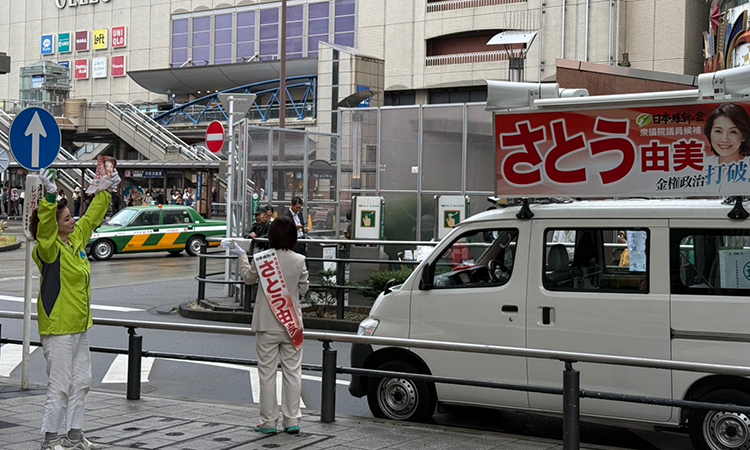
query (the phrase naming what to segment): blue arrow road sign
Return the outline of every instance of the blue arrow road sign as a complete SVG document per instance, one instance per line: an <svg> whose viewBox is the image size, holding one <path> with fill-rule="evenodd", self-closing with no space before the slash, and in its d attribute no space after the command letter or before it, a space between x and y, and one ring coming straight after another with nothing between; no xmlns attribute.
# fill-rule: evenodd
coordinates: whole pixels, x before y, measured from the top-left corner
<svg viewBox="0 0 750 450"><path fill-rule="evenodd" d="M46 168L54 162L58 155L61 144L61 133L55 118L44 109L33 107L25 109L18 114L13 121L10 128L9 139L11 151L17 162L27 170L36 171Z"/></svg>

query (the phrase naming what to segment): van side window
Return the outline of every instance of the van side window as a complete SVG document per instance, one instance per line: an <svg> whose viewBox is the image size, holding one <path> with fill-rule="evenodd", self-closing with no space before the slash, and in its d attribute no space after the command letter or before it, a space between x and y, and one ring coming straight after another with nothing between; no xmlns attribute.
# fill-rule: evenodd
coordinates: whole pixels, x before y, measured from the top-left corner
<svg viewBox="0 0 750 450"><path fill-rule="evenodd" d="M518 233L518 229L485 229L467 232L457 237L448 248L447 247L431 265L434 270L433 287L437 289L473 287L488 287L504 285L510 280L512 274Z"/></svg>
<svg viewBox="0 0 750 450"><path fill-rule="evenodd" d="M670 265L672 294L750 296L750 230L732 229L705 229L695 230L671 229L670 234Z"/></svg>
<svg viewBox="0 0 750 450"><path fill-rule="evenodd" d="M591 228L584 229L546 229L545 234L545 244L543 284L546 289L557 291L579 291L598 290L608 292L627 292L648 293L648 230L626 230Z"/></svg>

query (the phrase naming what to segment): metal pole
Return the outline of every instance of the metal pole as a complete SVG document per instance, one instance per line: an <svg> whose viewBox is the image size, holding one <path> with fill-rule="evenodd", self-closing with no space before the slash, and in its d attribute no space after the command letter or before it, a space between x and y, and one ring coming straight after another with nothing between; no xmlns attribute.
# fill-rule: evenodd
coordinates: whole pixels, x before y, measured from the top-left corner
<svg viewBox="0 0 750 450"><path fill-rule="evenodd" d="M128 330L129 337L128 356L127 394L127 400L140 400L141 382L141 372L142 340L142 336L136 335L135 332L135 328L131 327Z"/></svg>
<svg viewBox="0 0 750 450"><path fill-rule="evenodd" d="M24 315L22 337L23 335L22 354L22 362L21 389L29 389L29 371L30 337L31 307L32 262L32 253L34 245L32 240L26 238L24 289ZM34 201L30 198L26 198L25 201L28 202Z"/></svg>
<svg viewBox="0 0 750 450"><path fill-rule="evenodd" d="M287 0L281 0L281 18L280 23L281 27L280 32L280 84L279 101L280 105L279 114L279 128L285 128L286 108L286 28L287 6ZM281 155L280 160L283 160L283 148L280 148Z"/></svg>
<svg viewBox="0 0 750 450"><path fill-rule="evenodd" d="M227 162L228 166L227 177L227 197L226 212L227 228L226 237L229 238L233 237L232 230L232 222L233 218L232 211L234 171L234 154L233 150L234 146L234 124L233 120L234 114L234 97L229 95L229 117L228 121L229 131L228 155ZM231 269L231 262L228 258L225 262L225 281L229 281L231 277L230 275ZM232 284L227 284L226 295L231 296L234 292ZM229 248L225 252L226 257L230 255Z"/></svg>
<svg viewBox="0 0 750 450"><path fill-rule="evenodd" d="M205 281L203 281L206 276L206 258L202 256L199 259L199 273L198 275L200 279L198 282L198 293L197 300L205 300ZM207 243L203 243L200 250L200 255L206 255L207 251Z"/></svg>
<svg viewBox="0 0 750 450"><path fill-rule="evenodd" d="M579 450L580 440L579 432L580 430L580 373L573 369L572 362L565 360L565 368L563 378L563 450Z"/></svg>
<svg viewBox="0 0 750 450"><path fill-rule="evenodd" d="M337 351L330 348L330 341L323 341L322 384L321 409L321 423L331 423L335 421L336 378L336 365Z"/></svg>
<svg viewBox="0 0 750 450"><path fill-rule="evenodd" d="M345 305L345 290L339 288L337 291L337 319L344 319ZM336 286L342 286L346 285L346 280L345 273L346 263L341 261L337 262L337 267ZM350 250L350 244L345 244L341 246L342 254L340 258L347 259L349 258Z"/></svg>

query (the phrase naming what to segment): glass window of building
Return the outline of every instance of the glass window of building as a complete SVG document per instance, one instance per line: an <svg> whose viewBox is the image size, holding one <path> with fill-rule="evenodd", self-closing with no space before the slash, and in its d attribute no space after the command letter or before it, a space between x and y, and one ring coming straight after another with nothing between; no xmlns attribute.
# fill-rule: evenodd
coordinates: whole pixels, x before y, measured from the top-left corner
<svg viewBox="0 0 750 450"><path fill-rule="evenodd" d="M210 54L211 28L211 17L201 17L193 19L193 31L192 42L193 50L192 54L193 64L199 66L209 64L211 58Z"/></svg>
<svg viewBox="0 0 750 450"><path fill-rule="evenodd" d="M334 42L337 44L353 47L355 46L354 38L355 20L355 0L338 0L335 4L335 33Z"/></svg>
<svg viewBox="0 0 750 450"><path fill-rule="evenodd" d="M296 6L288 7L287 12L286 40L287 50L287 58L290 59L299 58L303 57L303 46L304 32L303 28L304 22L304 10L302 5Z"/></svg>
<svg viewBox="0 0 750 450"><path fill-rule="evenodd" d="M256 11L248 11L246 12L239 12L237 15L237 36L236 40L237 44L236 55L236 62L246 62L255 55L255 21Z"/></svg>
<svg viewBox="0 0 750 450"><path fill-rule="evenodd" d="M189 23L188 19L174 20L172 26L172 60L171 62L173 67L178 67L183 64L188 60L189 41L188 37L189 27Z"/></svg>
<svg viewBox="0 0 750 450"><path fill-rule="evenodd" d="M308 57L317 57L318 51L318 42L329 42L329 2L309 4L308 33Z"/></svg>
<svg viewBox="0 0 750 450"><path fill-rule="evenodd" d="M214 64L228 64L232 62L232 14L224 14L215 16L214 47Z"/></svg>
<svg viewBox="0 0 750 450"><path fill-rule="evenodd" d="M260 11L260 47L259 51L261 60L270 60L278 58L279 50L279 8L265 9Z"/></svg>

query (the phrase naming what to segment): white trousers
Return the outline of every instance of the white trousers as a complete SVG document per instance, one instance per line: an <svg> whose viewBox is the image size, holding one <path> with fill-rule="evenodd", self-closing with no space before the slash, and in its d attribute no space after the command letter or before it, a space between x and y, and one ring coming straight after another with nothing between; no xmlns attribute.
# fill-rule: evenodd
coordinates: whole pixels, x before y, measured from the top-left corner
<svg viewBox="0 0 750 450"><path fill-rule="evenodd" d="M281 404L282 424L284 428L298 425L301 417L300 403L301 389L301 366L303 353L302 348L296 350L286 332L256 332L256 348L258 359L258 368L260 384L260 421L259 425L263 428L276 428L279 410L277 403L276 378L277 367L280 358L282 369L282 400Z"/></svg>
<svg viewBox="0 0 750 450"><path fill-rule="evenodd" d="M82 429L83 423L86 397L91 385L91 362L88 337L86 332L80 334L52 336L41 336L41 341L45 358L47 362L48 387L41 427L42 433L57 433L64 436L71 429Z"/></svg>

